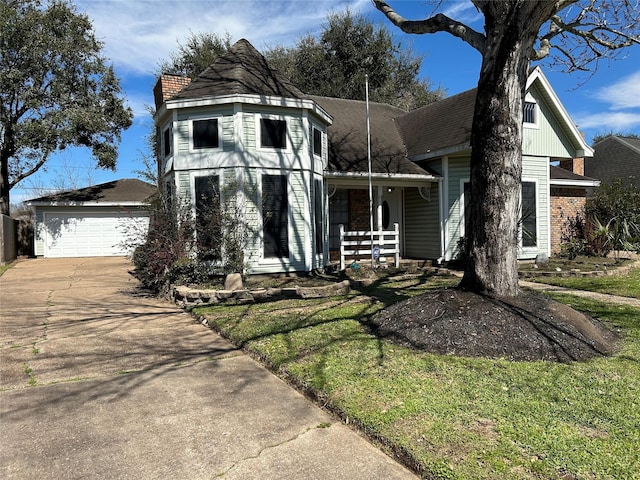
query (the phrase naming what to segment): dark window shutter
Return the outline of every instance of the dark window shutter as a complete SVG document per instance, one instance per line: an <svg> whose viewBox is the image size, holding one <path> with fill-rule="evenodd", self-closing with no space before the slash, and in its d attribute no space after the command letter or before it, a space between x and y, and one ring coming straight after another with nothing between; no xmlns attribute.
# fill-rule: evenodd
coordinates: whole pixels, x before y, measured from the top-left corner
<svg viewBox="0 0 640 480"><path fill-rule="evenodd" d="M263 215L264 258L289 258L288 230L288 210L287 177L278 175L263 175L262 179Z"/></svg>

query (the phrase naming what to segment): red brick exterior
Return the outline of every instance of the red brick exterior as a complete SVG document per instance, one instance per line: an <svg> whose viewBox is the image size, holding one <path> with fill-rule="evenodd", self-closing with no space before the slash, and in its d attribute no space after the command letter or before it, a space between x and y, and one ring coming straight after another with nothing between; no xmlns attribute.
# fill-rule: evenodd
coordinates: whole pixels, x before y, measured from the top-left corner
<svg viewBox="0 0 640 480"><path fill-rule="evenodd" d="M348 230L353 231L368 231L370 227L369 198L368 191L363 189L353 189L349 191L349 221Z"/></svg>
<svg viewBox="0 0 640 480"><path fill-rule="evenodd" d="M551 187L551 200L550 204L551 208L551 250L553 255L559 253L562 239L562 232L570 218L575 218L577 214L584 215L584 208L586 201L584 189L576 189L557 187Z"/></svg>
<svg viewBox="0 0 640 480"><path fill-rule="evenodd" d="M561 160L559 163L560 168L570 171L576 174L584 176L584 158L573 158L575 159Z"/></svg>
<svg viewBox="0 0 640 480"><path fill-rule="evenodd" d="M167 100L180 92L185 87L190 84L191 80L190 78L176 75L165 74L160 76L153 90L156 109L157 109Z"/></svg>

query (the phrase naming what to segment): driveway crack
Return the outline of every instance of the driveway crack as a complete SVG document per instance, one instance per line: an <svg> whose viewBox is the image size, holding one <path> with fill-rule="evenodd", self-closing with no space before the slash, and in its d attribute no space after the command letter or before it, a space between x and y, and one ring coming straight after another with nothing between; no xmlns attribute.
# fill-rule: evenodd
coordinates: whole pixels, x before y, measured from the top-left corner
<svg viewBox="0 0 640 480"><path fill-rule="evenodd" d="M318 429L331 427L329 423L322 423L314 427L307 427L302 431L291 437L280 442L266 446L260 449L255 455L251 455L241 459L236 462L227 469L215 475L222 478L233 470L238 468L245 463L259 458L266 452L278 448L296 441L313 431Z"/></svg>

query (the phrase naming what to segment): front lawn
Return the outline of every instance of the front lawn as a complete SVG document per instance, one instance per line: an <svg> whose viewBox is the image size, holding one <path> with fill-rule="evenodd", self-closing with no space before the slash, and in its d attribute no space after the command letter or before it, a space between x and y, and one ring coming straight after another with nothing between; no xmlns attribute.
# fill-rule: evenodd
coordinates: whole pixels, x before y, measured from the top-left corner
<svg viewBox="0 0 640 480"><path fill-rule="evenodd" d="M264 361L272 369L312 395L346 421L357 426L389 451L400 456L426 479L640 479L640 309L616 306L565 296L562 300L603 320L625 337L623 349L614 356L581 363L516 362L437 355L405 348L372 334L367 321L383 307L440 286L454 286L458 280L425 275L391 282L382 282L359 293L327 299L289 300L249 305L199 307L195 313L206 317L211 326Z"/></svg>

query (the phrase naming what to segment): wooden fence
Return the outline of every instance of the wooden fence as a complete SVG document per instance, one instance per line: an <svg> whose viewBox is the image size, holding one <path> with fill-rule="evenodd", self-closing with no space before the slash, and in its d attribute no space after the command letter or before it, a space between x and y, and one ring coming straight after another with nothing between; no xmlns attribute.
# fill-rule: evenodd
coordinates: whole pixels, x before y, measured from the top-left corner
<svg viewBox="0 0 640 480"><path fill-rule="evenodd" d="M344 225L340 225L340 270L346 269L347 259L351 262L359 262L365 259L371 260L373 254L375 262L385 263L390 256L394 258L395 267L399 267L400 257L399 224L394 223L394 230L388 231L376 230L378 231L345 231ZM372 233L373 235L373 250L372 247Z"/></svg>

